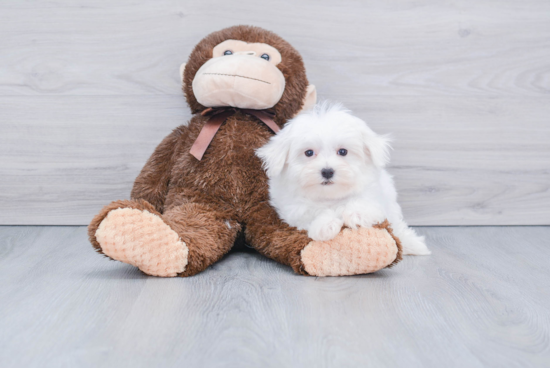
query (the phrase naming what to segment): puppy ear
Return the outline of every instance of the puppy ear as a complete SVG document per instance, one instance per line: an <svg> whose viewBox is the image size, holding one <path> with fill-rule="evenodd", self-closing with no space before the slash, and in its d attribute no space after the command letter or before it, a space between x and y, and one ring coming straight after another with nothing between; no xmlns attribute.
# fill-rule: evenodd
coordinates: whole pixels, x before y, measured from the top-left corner
<svg viewBox="0 0 550 368"><path fill-rule="evenodd" d="M262 147L256 150L256 155L263 161L263 165L266 170L267 176L270 178L280 175L288 158L290 147L289 127L284 128L279 133L272 137L268 143Z"/></svg>
<svg viewBox="0 0 550 368"><path fill-rule="evenodd" d="M390 160L390 156L389 152L391 148L390 144L391 140L390 136L386 135L382 136L377 134L368 127L365 122L361 121L364 125L363 134L362 134L365 147L366 153L371 159L374 165L378 168L384 168L388 164Z"/></svg>

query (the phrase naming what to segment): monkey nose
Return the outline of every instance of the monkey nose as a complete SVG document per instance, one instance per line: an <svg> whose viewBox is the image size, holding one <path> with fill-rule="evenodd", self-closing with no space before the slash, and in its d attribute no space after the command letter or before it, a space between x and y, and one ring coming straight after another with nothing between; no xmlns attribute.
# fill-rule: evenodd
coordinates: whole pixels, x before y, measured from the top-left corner
<svg viewBox="0 0 550 368"><path fill-rule="evenodd" d="M334 170L331 168L325 168L321 170L321 175L326 179L331 179L334 175Z"/></svg>

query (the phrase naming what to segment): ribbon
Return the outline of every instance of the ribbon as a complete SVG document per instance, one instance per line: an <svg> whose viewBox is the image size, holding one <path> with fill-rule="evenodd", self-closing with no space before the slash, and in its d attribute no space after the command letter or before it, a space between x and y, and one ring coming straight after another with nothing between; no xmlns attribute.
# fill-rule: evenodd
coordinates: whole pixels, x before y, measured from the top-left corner
<svg viewBox="0 0 550 368"><path fill-rule="evenodd" d="M220 108L208 108L201 113L202 116L210 116L209 120L206 122L190 150L191 155L192 155L200 161L217 132L228 117L232 116L238 111L254 116L260 120L270 128L276 134L280 129L278 125L273 121L274 114L266 110L239 109L231 107L222 107Z"/></svg>

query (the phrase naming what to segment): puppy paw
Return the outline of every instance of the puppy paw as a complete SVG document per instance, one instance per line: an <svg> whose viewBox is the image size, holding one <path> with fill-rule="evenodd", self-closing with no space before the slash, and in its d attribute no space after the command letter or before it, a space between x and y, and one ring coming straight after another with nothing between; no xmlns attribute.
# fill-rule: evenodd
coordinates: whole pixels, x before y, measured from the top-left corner
<svg viewBox="0 0 550 368"><path fill-rule="evenodd" d="M358 227L371 227L376 224L381 223L386 219L385 213L380 209L376 208L372 208L368 210L345 210L342 216L344 224L350 228L355 229Z"/></svg>
<svg viewBox="0 0 550 368"><path fill-rule="evenodd" d="M364 219L363 221L362 216L359 212L350 211L348 211L343 213L343 221L346 226L350 228L355 229L363 223L364 223Z"/></svg>
<svg viewBox="0 0 550 368"><path fill-rule="evenodd" d="M308 236L312 239L316 241L327 241L332 239L337 236L341 229L344 223L341 219L334 217L320 217L313 222L310 227L308 231Z"/></svg>

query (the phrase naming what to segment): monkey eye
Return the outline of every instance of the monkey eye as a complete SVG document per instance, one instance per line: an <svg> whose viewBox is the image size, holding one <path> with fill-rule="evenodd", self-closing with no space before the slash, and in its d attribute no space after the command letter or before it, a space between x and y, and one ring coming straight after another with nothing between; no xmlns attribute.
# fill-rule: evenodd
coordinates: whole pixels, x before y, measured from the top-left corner
<svg viewBox="0 0 550 368"><path fill-rule="evenodd" d="M226 50L223 55L231 55L234 53L230 50Z"/></svg>
<svg viewBox="0 0 550 368"><path fill-rule="evenodd" d="M339 149L337 153L337 154L342 156L346 156L348 152L347 149Z"/></svg>
<svg viewBox="0 0 550 368"><path fill-rule="evenodd" d="M271 60L270 59L269 55L265 53L261 55L261 58L267 61Z"/></svg>
<svg viewBox="0 0 550 368"><path fill-rule="evenodd" d="M306 150L304 153L306 157L310 157L314 155L314 151L312 150Z"/></svg>

